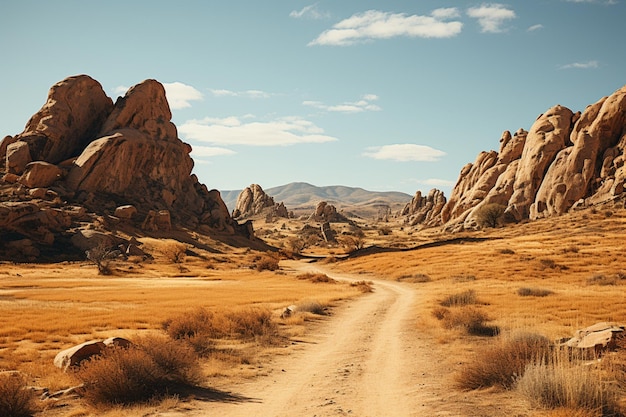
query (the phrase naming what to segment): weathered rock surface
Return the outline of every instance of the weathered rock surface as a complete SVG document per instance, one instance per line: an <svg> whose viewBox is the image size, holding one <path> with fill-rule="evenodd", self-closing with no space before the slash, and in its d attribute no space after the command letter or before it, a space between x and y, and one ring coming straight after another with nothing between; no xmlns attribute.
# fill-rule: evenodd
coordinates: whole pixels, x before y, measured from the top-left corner
<svg viewBox="0 0 626 417"><path fill-rule="evenodd" d="M573 348L601 350L608 349L613 349L617 347L617 341L621 338L625 338L626 324L614 322L601 322L577 331L571 339L565 341L564 345Z"/></svg>
<svg viewBox="0 0 626 417"><path fill-rule="evenodd" d="M317 205L315 210L310 216L308 220L317 222L340 223L350 223L352 222L343 215L337 211L336 207L324 201L320 201Z"/></svg>
<svg viewBox="0 0 626 417"><path fill-rule="evenodd" d="M502 134L500 151L481 152L474 162L463 167L449 199L441 211L440 221L449 231L476 227L475 215L484 204L500 204L506 207L505 221L534 220L543 217L563 214L575 205L588 205L604 203L625 198L626 169L624 165L626 153L626 86L612 94L587 107L583 113L576 113L558 104L538 117L528 132L520 129L513 136L507 130Z"/></svg>
<svg viewBox="0 0 626 417"><path fill-rule="evenodd" d="M100 340L92 340L72 347L59 352L55 357L53 362L56 367L66 371L72 367L79 366L81 362L101 353L107 346Z"/></svg>
<svg viewBox="0 0 626 417"><path fill-rule="evenodd" d="M241 191L237 199L236 206L233 212L233 218L244 218L260 214L267 211L268 216L288 218L288 211L282 202L280 203L275 203L274 198L270 196L264 191L260 185L256 184L253 184Z"/></svg>
<svg viewBox="0 0 626 417"><path fill-rule="evenodd" d="M9 233L8 240L29 239L36 244L52 245L61 235L69 242L72 231L82 228L76 223L86 214L63 210L65 205L80 206L106 228L106 224L115 221L116 207L133 205L137 212L129 216L121 214L126 222L139 228L151 212L157 213L147 223L157 231L167 231L180 226L253 238L251 224L239 225L230 215L217 190L210 190L191 173L194 165L190 156L191 146L178 139L163 86L155 80L147 80L133 87L114 104L97 81L85 75L78 75L66 79L52 86L45 104L28 122L23 132L14 136L6 136L0 144L0 232ZM4 246L0 241L0 259Z"/></svg>
<svg viewBox="0 0 626 417"><path fill-rule="evenodd" d="M427 196L422 196L421 191L417 191L415 195L412 199L403 209L400 213L401 216L406 216L406 223L412 226L419 224L427 226L436 226L440 224L441 220L441 212L446 203L446 199L444 193L441 191L436 189L432 189Z"/></svg>

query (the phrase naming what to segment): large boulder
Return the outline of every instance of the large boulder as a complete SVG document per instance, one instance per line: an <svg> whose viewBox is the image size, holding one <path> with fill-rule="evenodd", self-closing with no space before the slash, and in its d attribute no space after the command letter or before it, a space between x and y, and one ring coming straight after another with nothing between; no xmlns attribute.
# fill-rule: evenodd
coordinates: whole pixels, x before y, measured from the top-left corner
<svg viewBox="0 0 626 417"><path fill-rule="evenodd" d="M259 184L253 184L241 191L238 196L235 208L233 211L233 218L244 218L260 214L266 211L271 216L288 218L288 212L283 203L275 203L274 199L265 192Z"/></svg>
<svg viewBox="0 0 626 417"><path fill-rule="evenodd" d="M55 164L79 154L89 141L95 138L102 125L113 109L113 102L105 93L100 83L85 74L66 78L50 88L46 103L37 113L30 118L23 132L17 135L16 139L27 143L33 161L41 160Z"/></svg>
<svg viewBox="0 0 626 417"><path fill-rule="evenodd" d="M53 362L56 367L66 371L73 367L80 366L80 363L102 353L106 346L101 340L91 340L64 350L58 353L55 357Z"/></svg>
<svg viewBox="0 0 626 417"><path fill-rule="evenodd" d="M425 196L422 195L421 191L417 191L415 195L409 203L407 203L400 213L401 216L406 216L406 223L414 226L419 224L427 226L437 226L441 224L441 212L447 201L443 192L437 189L433 189Z"/></svg>
<svg viewBox="0 0 626 417"><path fill-rule="evenodd" d="M17 141L10 144L6 147L6 172L16 174L22 174L27 164L32 161L28 144L23 141Z"/></svg>
<svg viewBox="0 0 626 417"><path fill-rule="evenodd" d="M55 165L42 161L35 161L26 165L24 172L19 180L20 183L29 188L44 188L50 186L61 178L62 174L62 170Z"/></svg>
<svg viewBox="0 0 626 417"><path fill-rule="evenodd" d="M565 342L564 345L572 348L600 350L617 348L617 340L625 337L626 324L614 322L600 322L586 328L576 331L573 337Z"/></svg>

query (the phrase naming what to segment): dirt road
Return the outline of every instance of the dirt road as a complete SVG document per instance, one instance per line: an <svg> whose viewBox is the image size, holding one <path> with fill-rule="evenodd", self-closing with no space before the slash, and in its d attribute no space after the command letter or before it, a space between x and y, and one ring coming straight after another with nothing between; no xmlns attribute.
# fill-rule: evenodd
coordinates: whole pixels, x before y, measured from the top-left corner
<svg viewBox="0 0 626 417"><path fill-rule="evenodd" d="M469 399L464 395L453 398L443 382L441 372L447 371L430 345L420 340L416 332L412 307L417 297L415 288L405 284L374 279L374 292L344 305L320 328L314 343L304 344L291 354L274 359L268 374L250 381L225 387L223 400L217 398L204 402L195 402L183 416L264 417L316 417L339 416L377 417L488 415L500 415L491 406L485 415L465 402ZM302 272L323 272L338 280L354 280L363 278L332 273L315 265L295 263L291 265ZM474 411L467 414L459 411L469 405ZM171 416L184 414L166 413Z"/></svg>

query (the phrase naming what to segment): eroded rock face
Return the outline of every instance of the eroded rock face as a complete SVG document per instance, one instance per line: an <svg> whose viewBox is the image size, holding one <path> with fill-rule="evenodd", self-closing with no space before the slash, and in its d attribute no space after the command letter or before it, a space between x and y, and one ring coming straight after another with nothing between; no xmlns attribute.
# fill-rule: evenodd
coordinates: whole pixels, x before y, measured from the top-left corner
<svg viewBox="0 0 626 417"><path fill-rule="evenodd" d="M476 227L474 215L483 205L495 203L506 206L505 220L518 221L562 214L577 204L595 204L624 198L626 146L626 86L612 94L587 107L583 113L575 113L559 104L538 117L528 133L521 128L513 136L508 132L503 133L499 152L481 152L474 163L468 164L461 170L458 181L441 213L441 221L451 230Z"/></svg>
<svg viewBox="0 0 626 417"><path fill-rule="evenodd" d="M317 204L315 211L310 215L309 220L310 221L334 223L340 223L345 222L350 223L349 219L337 211L337 209L334 205L330 204L325 201L322 201Z"/></svg>
<svg viewBox="0 0 626 417"><path fill-rule="evenodd" d="M432 189L427 196L422 196L421 191L417 191L415 195L412 199L403 209L400 213L401 216L407 216L406 223L412 226L420 224L427 226L437 226L441 224L441 212L447 201L443 192L436 189Z"/></svg>
<svg viewBox="0 0 626 417"><path fill-rule="evenodd" d="M4 172L0 172L0 203L27 201L31 198L56 198L57 204L63 201L84 207L99 216L112 216L119 205L133 205L137 210L137 228L151 210L157 213L165 211L171 214L168 221L159 226L159 230L180 225L193 228L202 226L206 229L252 237L249 225L239 226L231 217L218 191L208 189L192 174L193 162L190 156L191 146L177 138L177 129L171 121L171 114L163 86L155 80L147 80L133 87L114 104L106 95L98 82L85 75L66 78L51 88L46 103L27 123L24 132L14 136L6 136L0 144L0 161L4 162ZM11 230L17 240L22 235L38 243L51 244L65 221L59 225L51 205L36 204L33 210L12 205L0 207L0 230ZM14 219L8 224L2 220L3 214ZM31 193L29 189L40 189L45 191Z"/></svg>

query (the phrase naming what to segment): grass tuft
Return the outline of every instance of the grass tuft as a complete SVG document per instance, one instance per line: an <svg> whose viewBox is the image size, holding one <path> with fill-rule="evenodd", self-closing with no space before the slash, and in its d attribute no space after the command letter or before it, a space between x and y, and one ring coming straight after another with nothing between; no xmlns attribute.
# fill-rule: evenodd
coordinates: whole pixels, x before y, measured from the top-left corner
<svg viewBox="0 0 626 417"><path fill-rule="evenodd" d="M17 373L6 372L0 374L0 414L4 417L28 417L33 415L35 411L33 392L27 387L26 382L22 376Z"/></svg>
<svg viewBox="0 0 626 417"><path fill-rule="evenodd" d="M470 289L463 292L450 295L441 301L439 305L446 307L452 307L469 305L478 303L475 291Z"/></svg>
<svg viewBox="0 0 626 417"><path fill-rule="evenodd" d="M355 287L359 289L362 293L368 293L373 292L373 284L371 281L367 281L361 280L363 281L357 281L349 283L351 287Z"/></svg>
<svg viewBox="0 0 626 417"><path fill-rule="evenodd" d="M537 288L522 287L517 290L517 294L520 296L525 296L544 297L550 295L554 293L553 291L547 289Z"/></svg>
<svg viewBox="0 0 626 417"><path fill-rule="evenodd" d="M307 280L313 283L336 283L337 281L331 278L327 275L322 273L305 273L303 274L297 275L296 278L300 280Z"/></svg>
<svg viewBox="0 0 626 417"><path fill-rule="evenodd" d="M506 339L499 340L496 344L478 352L471 362L465 365L456 376L456 384L460 389L469 390L495 386L506 389L510 389L514 386L516 379L520 377L529 363L545 356L549 350L549 341L545 337L530 333L522 333Z"/></svg>

